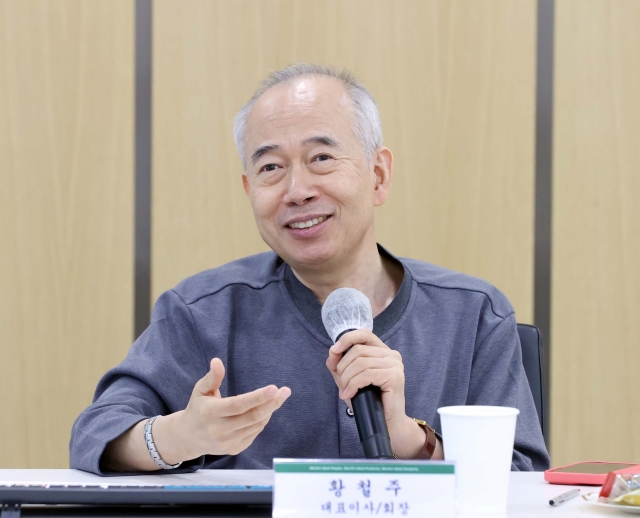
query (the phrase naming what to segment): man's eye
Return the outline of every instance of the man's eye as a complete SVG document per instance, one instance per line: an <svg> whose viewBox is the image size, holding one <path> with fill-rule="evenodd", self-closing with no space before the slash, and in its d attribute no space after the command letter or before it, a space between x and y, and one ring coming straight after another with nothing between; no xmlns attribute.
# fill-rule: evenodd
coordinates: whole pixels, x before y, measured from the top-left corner
<svg viewBox="0 0 640 518"><path fill-rule="evenodd" d="M268 164L260 168L259 172L270 172L276 170L278 166L275 164Z"/></svg>
<svg viewBox="0 0 640 518"><path fill-rule="evenodd" d="M316 162L317 161L322 161L331 160L332 158L330 155L326 154L322 154L315 157Z"/></svg>

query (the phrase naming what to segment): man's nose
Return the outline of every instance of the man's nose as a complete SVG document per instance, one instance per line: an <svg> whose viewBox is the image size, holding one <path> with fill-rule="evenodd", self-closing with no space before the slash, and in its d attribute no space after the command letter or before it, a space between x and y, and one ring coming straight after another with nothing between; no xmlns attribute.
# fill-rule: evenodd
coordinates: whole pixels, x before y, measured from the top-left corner
<svg viewBox="0 0 640 518"><path fill-rule="evenodd" d="M296 165L294 164L288 172L287 189L283 201L288 204L302 205L312 200L318 196L318 191L315 182L315 175L303 165Z"/></svg>

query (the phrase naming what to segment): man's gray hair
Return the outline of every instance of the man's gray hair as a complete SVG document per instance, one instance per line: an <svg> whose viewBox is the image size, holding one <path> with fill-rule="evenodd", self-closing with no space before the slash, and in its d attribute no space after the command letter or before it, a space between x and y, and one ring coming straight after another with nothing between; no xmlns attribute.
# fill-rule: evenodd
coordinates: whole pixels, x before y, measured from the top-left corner
<svg viewBox="0 0 640 518"><path fill-rule="evenodd" d="M244 140L248 115L256 101L268 90L279 83L289 82L299 77L316 75L332 77L338 80L343 84L352 103L354 110L354 132L361 142L367 161L371 159L376 149L382 145L382 132L379 114L374 98L349 70L338 70L327 66L303 63L295 63L283 69L271 73L260 85L246 105L239 111L234 120L234 139L244 167L246 170Z"/></svg>

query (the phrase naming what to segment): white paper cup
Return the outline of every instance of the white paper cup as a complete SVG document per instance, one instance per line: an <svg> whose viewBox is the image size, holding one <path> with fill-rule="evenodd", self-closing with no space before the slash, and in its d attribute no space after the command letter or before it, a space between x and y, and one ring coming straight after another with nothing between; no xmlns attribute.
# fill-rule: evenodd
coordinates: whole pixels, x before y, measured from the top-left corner
<svg viewBox="0 0 640 518"><path fill-rule="evenodd" d="M517 408L485 406L452 406L437 409L441 419L443 443L445 459L456 463L456 502L457 516L506 516L508 490L517 416L519 412Z"/></svg>

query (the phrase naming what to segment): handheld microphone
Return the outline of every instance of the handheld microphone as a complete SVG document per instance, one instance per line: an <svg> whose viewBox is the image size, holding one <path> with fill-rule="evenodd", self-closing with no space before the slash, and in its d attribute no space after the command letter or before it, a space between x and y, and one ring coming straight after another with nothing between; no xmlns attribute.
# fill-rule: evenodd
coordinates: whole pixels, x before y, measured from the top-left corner
<svg viewBox="0 0 640 518"><path fill-rule="evenodd" d="M388 430L383 407L380 388L370 385L359 390L351 400L359 436L366 458L389 459L393 458ZM322 320L326 330L334 343L344 334L350 331L363 328L373 330L373 321L371 305L369 300L363 293L351 288L341 288L332 292L327 298L322 308Z"/></svg>

